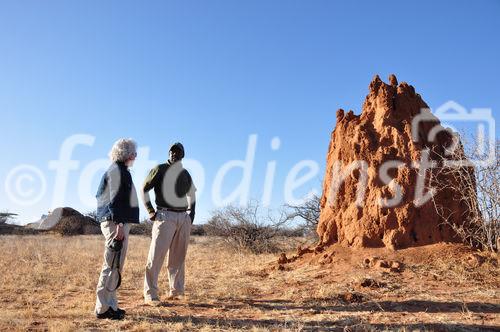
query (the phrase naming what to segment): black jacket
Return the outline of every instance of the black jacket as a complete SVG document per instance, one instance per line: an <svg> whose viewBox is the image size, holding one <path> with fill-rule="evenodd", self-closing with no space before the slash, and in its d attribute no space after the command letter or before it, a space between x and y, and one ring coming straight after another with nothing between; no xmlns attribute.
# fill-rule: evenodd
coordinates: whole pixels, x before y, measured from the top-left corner
<svg viewBox="0 0 500 332"><path fill-rule="evenodd" d="M111 220L116 223L139 223L139 210L137 194L132 179L131 175L126 165L122 162L116 162L111 165L103 176L100 183L96 197L97 199L97 217L99 221Z"/></svg>

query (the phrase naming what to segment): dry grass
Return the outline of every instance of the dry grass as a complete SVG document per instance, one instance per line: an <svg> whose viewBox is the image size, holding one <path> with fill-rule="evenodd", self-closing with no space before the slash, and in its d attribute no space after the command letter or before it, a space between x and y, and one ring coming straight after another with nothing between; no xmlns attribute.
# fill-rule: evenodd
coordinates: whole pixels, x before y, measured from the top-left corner
<svg viewBox="0 0 500 332"><path fill-rule="evenodd" d="M193 238L188 254L186 298L157 308L143 306L142 293L144 266L149 245L149 237L132 236L119 297L122 307L128 311L126 320L118 322L96 320L93 315L95 288L101 263L103 242L100 236L84 236L63 238L52 235L34 236L0 236L0 330L107 330L112 329L185 331L242 330L260 331L277 330L402 331L425 330L498 330L500 323L499 281L495 255L488 258L481 266L473 268L464 263L460 251L438 247L422 250L411 249L394 253L379 249L360 251L349 251L334 247L331 261L327 265L318 261L324 254L314 255L286 266L281 270L277 269L276 256L267 254L257 255L230 250L219 240L209 237ZM375 255L404 261L405 269L401 274L363 267L361 263L364 257ZM370 287L359 286L367 278L377 281ZM161 284L166 288L166 275L163 269Z"/></svg>

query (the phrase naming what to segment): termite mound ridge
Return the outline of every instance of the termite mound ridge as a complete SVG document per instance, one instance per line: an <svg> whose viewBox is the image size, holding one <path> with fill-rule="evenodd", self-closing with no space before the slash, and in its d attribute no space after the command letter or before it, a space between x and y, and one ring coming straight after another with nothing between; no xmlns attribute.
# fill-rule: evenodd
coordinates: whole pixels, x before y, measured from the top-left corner
<svg viewBox="0 0 500 332"><path fill-rule="evenodd" d="M455 142L453 133L441 127L439 119L433 116L428 106L412 86L404 82L398 84L396 77L392 74L387 85L376 75L372 81L360 115L356 115L351 111L338 110L336 127L332 133L327 155L326 173L324 178L320 219L317 231L320 238L319 247L338 242L341 246L402 248L442 242L457 242L461 241L449 224L461 224L468 214L467 205L460 201L458 193L460 186L454 178L441 174L434 177L438 188L448 186L434 194L434 200L418 198L429 190L429 171L419 173L422 157L441 165L447 160L463 159L463 149L460 142L454 154L449 157L445 150ZM446 220L435 210L435 202L453 212ZM401 198L398 203L388 207L387 203L399 192ZM383 181L379 174L384 171L384 164L386 173L392 181ZM365 190L359 199L358 192L359 182Z"/></svg>

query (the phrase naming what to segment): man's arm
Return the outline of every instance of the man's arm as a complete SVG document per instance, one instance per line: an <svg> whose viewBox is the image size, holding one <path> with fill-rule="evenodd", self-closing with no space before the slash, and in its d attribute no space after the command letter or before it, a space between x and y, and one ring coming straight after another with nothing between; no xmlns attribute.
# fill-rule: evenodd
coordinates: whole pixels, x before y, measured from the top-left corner
<svg viewBox="0 0 500 332"><path fill-rule="evenodd" d="M188 194L187 197L188 207L188 211L191 219L191 223L195 222L194 221L195 216L196 200L195 193L193 190L193 192Z"/></svg>
<svg viewBox="0 0 500 332"><path fill-rule="evenodd" d="M153 220L156 213L154 208L151 202L151 199L149 193L150 190L153 189L157 181L159 171L159 167L155 167L150 171L148 176L145 180L143 185L142 196L143 201L146 208L151 219Z"/></svg>
<svg viewBox="0 0 500 332"><path fill-rule="evenodd" d="M192 224L194 221L195 216L196 200L196 187L194 184L190 174L188 173L187 172L189 183L189 190L186 196L187 197L188 209Z"/></svg>

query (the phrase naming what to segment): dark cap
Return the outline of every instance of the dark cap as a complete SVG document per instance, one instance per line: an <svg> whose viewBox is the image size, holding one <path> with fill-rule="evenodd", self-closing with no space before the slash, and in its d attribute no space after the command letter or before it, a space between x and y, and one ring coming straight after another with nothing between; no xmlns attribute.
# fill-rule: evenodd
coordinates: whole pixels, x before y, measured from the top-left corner
<svg viewBox="0 0 500 332"><path fill-rule="evenodd" d="M184 148L182 144L180 142L176 142L171 146L169 151L175 150L179 152L180 152L180 159L184 158L185 154Z"/></svg>

